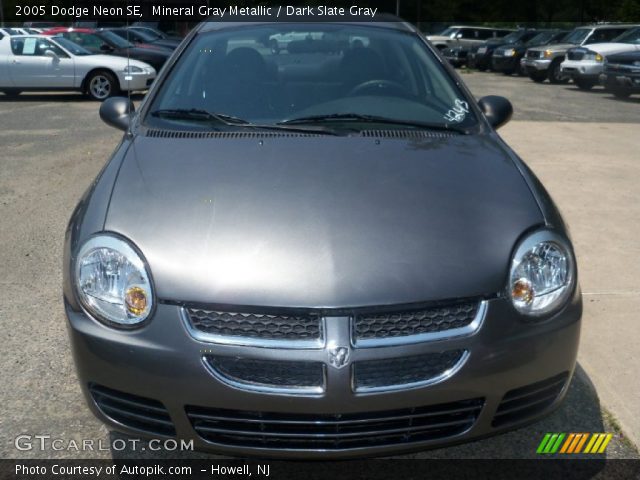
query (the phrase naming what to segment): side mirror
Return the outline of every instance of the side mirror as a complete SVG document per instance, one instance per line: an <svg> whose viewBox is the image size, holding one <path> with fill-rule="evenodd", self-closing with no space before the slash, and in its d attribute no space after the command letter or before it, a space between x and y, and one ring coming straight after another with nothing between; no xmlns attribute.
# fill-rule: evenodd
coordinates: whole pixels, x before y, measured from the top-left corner
<svg viewBox="0 0 640 480"><path fill-rule="evenodd" d="M483 97L477 102L490 124L495 130L506 124L511 119L513 112L513 108L511 102L504 97L491 95Z"/></svg>
<svg viewBox="0 0 640 480"><path fill-rule="evenodd" d="M463 37L463 33L461 32L460 32L455 35L455 39L461 39Z"/></svg>
<svg viewBox="0 0 640 480"><path fill-rule="evenodd" d="M44 56L54 59L54 60L59 58L57 54L52 50L50 49L48 49L44 51Z"/></svg>
<svg viewBox="0 0 640 480"><path fill-rule="evenodd" d="M100 118L107 124L118 129L125 131L128 129L130 122L131 115L135 110L134 104L124 97L111 97L103 102L100 107L99 112Z"/></svg>

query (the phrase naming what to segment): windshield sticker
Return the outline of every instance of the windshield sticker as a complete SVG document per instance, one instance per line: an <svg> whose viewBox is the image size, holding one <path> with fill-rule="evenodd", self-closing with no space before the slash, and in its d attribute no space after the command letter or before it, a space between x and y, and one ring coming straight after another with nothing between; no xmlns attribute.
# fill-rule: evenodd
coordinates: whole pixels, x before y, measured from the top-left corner
<svg viewBox="0 0 640 480"><path fill-rule="evenodd" d="M466 114L469 113L469 107L468 103L460 99L456 99L453 106L444 116L445 120L452 122L460 123L466 118Z"/></svg>

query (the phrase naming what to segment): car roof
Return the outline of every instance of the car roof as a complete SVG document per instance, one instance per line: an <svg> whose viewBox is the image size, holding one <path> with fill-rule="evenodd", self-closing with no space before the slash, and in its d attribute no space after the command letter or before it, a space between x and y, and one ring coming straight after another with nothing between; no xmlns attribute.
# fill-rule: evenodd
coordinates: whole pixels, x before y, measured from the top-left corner
<svg viewBox="0 0 640 480"><path fill-rule="evenodd" d="M407 32L417 32L414 26L402 20L395 16L388 14L380 14L376 16L377 21L369 22L322 22L323 24L334 25L356 25L374 28L383 28ZM260 25L281 25L286 24L290 25L307 23L301 21L295 22L233 22L203 21L196 28L197 33L202 33L214 31ZM308 23L315 23L310 20Z"/></svg>

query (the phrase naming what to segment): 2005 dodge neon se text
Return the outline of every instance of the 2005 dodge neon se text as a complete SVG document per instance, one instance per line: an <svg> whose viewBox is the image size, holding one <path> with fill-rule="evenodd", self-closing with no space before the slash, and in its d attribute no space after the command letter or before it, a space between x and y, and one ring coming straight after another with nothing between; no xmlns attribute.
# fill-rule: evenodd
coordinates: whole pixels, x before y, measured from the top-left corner
<svg viewBox="0 0 640 480"><path fill-rule="evenodd" d="M511 117L512 107L504 97L488 96L476 102L453 70L411 25L392 21L375 23L201 24L182 43L136 112L126 98L111 98L101 105L100 117L126 134L73 213L65 239L64 300L79 380L91 410L111 428L138 435L194 439L196 448L231 454L294 458L339 458L383 454L441 446L500 432L539 418L557 407L566 393L576 362L582 309L574 251L561 216L541 183L494 131Z"/></svg>

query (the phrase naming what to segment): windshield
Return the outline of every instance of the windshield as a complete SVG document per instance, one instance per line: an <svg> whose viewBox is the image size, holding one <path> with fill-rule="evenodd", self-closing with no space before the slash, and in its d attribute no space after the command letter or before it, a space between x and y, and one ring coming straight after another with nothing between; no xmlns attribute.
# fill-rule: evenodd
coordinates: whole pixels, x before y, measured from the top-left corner
<svg viewBox="0 0 640 480"><path fill-rule="evenodd" d="M640 28L636 28L628 31L617 37L612 40L612 42L621 43L640 44Z"/></svg>
<svg viewBox="0 0 640 480"><path fill-rule="evenodd" d="M501 42L506 43L515 43L519 41L523 34L523 32L521 31L517 31L509 34L501 38Z"/></svg>
<svg viewBox="0 0 640 480"><path fill-rule="evenodd" d="M149 39L154 40L163 39L163 36L159 33L150 28L142 27L133 27L130 29L138 33L142 33L147 35Z"/></svg>
<svg viewBox="0 0 640 480"><path fill-rule="evenodd" d="M456 33L459 30L456 28L451 28L451 27L442 31L439 35L449 37Z"/></svg>
<svg viewBox="0 0 640 480"><path fill-rule="evenodd" d="M556 32L541 32L525 43L527 46L544 45L553 38L556 34Z"/></svg>
<svg viewBox="0 0 640 480"><path fill-rule="evenodd" d="M265 125L309 119L309 124L349 122L351 128L358 128L356 120L371 123L373 117L409 122L439 126L466 127L475 125L476 121L464 95L418 35L389 28L354 25L323 24L308 25L254 25L199 34L181 58L169 77L162 85L149 110L152 114L145 120L157 126L176 127L176 123L210 119L211 113L233 117L235 127L242 121ZM197 111L197 119L177 119L176 110L182 114ZM391 128L392 124L387 122L379 128Z"/></svg>
<svg viewBox="0 0 640 480"><path fill-rule="evenodd" d="M577 44L581 44L590 33L590 29L575 29L566 36L563 41L567 43Z"/></svg>
<svg viewBox="0 0 640 480"><path fill-rule="evenodd" d="M136 29L125 30L125 32L131 36L130 38L134 39L140 42L152 42L160 38L148 32L149 31L144 31Z"/></svg>
<svg viewBox="0 0 640 480"><path fill-rule="evenodd" d="M109 31L102 31L97 34L110 44L118 48L128 48L133 47L133 44L127 40Z"/></svg>
<svg viewBox="0 0 640 480"><path fill-rule="evenodd" d="M67 39L60 35L54 37L55 42L68 51L74 55L78 56L91 55L92 53L81 46Z"/></svg>

